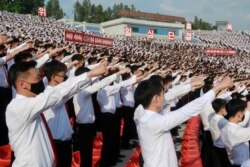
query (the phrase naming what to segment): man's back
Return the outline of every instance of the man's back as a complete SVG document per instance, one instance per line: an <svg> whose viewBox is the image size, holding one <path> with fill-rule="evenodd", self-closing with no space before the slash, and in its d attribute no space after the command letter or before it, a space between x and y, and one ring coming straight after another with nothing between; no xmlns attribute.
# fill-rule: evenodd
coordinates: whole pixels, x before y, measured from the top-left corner
<svg viewBox="0 0 250 167"><path fill-rule="evenodd" d="M54 155L46 129L41 117L39 116L33 117L31 118L29 114L29 102L31 98L28 98L17 94L17 97L11 101L7 108L6 113L6 119L9 132L10 143L15 154L16 159L13 164L13 167L21 167L23 166L28 167L41 166L45 166L52 167L54 162L53 159Z"/></svg>

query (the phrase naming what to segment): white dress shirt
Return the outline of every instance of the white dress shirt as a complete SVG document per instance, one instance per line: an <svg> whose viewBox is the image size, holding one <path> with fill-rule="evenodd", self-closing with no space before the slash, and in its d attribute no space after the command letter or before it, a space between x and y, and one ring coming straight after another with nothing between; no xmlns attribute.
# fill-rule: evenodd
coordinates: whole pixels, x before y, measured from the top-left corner
<svg viewBox="0 0 250 167"><path fill-rule="evenodd" d="M0 87L5 87L5 88L9 87L8 78L7 80L8 74L8 70L5 65L6 63L6 55L4 58L3 56L0 60Z"/></svg>
<svg viewBox="0 0 250 167"><path fill-rule="evenodd" d="M99 66L101 64L99 63L95 63L97 64L87 65L87 69L88 68L91 70Z"/></svg>
<svg viewBox="0 0 250 167"><path fill-rule="evenodd" d="M202 110L205 111L200 114L200 115L203 126L204 131L206 131L210 130L209 124L209 120L210 120L212 116L215 112L213 108L211 103L207 103Z"/></svg>
<svg viewBox="0 0 250 167"><path fill-rule="evenodd" d="M59 103L51 107L43 112L46 119L48 125L50 129L52 136L54 140L60 140L62 141L69 140L72 138L73 130L70 123L67 111L65 105L66 101L64 100ZM46 89L52 89L54 88L48 85Z"/></svg>
<svg viewBox="0 0 250 167"><path fill-rule="evenodd" d="M114 95L116 108L121 108L123 104L121 100L121 95L120 90L118 93L117 91ZM122 79L120 75L114 83L114 85L115 85L122 81Z"/></svg>
<svg viewBox="0 0 250 167"><path fill-rule="evenodd" d="M222 116L217 114L213 114L213 115L210 121L209 121L211 136L212 134L213 145L219 148L225 148L225 147L222 141L220 136L221 132L221 129L229 122Z"/></svg>
<svg viewBox="0 0 250 167"><path fill-rule="evenodd" d="M4 65L6 62L6 56L2 57L0 57L0 66Z"/></svg>
<svg viewBox="0 0 250 167"><path fill-rule="evenodd" d="M81 124L94 123L95 119L95 117L92 99L91 95L96 92L100 89L114 81L117 77L117 74L112 74L114 75L109 76L98 82L93 84L94 85L89 86L81 91L81 92L74 96L73 100L74 108L76 116L76 122Z"/></svg>
<svg viewBox="0 0 250 167"><path fill-rule="evenodd" d="M174 100L182 95L183 95L191 91L191 85L189 84L180 84L182 85L175 86L167 91L164 95L166 103L169 104L171 104L173 100Z"/></svg>
<svg viewBox="0 0 250 167"><path fill-rule="evenodd" d="M35 97L27 97L17 94L16 98L12 99L12 100L7 107L6 114L6 121L9 132L9 136L10 144L15 154L15 159L12 166L15 167L50 167L54 166L54 157L53 152L46 128L41 118L40 113L59 103L66 98L73 95L79 91L88 84L90 80L87 76L87 74L83 74L83 75L70 79L50 89L46 89L43 93L40 94Z"/></svg>
<svg viewBox="0 0 250 167"><path fill-rule="evenodd" d="M244 162L241 166L242 167L250 167L250 159L248 159L248 160Z"/></svg>
<svg viewBox="0 0 250 167"><path fill-rule="evenodd" d="M68 70L67 75L68 77L72 77L75 76L76 67L74 66L73 66Z"/></svg>
<svg viewBox="0 0 250 167"><path fill-rule="evenodd" d="M134 107L135 102L134 97L133 87L131 84L130 86L121 88L120 92L122 101L124 106L130 107Z"/></svg>
<svg viewBox="0 0 250 167"><path fill-rule="evenodd" d="M185 94L189 92L190 90L191 92L191 85L189 84L180 84L182 85L175 86L167 91L164 95L165 101L164 109L165 108L162 112L163 113L170 112L172 106L173 108L179 100L179 96L180 97Z"/></svg>
<svg viewBox="0 0 250 167"><path fill-rule="evenodd" d="M226 100L227 102L231 100L232 99L231 94L232 96L232 92L227 91L217 97L218 98L220 98Z"/></svg>
<svg viewBox="0 0 250 167"><path fill-rule="evenodd" d="M136 76L132 76L130 79L123 81L117 84L111 85L109 85L99 90L97 94L97 100L100 106L100 109L102 113L106 113L107 112L112 113L114 114L116 110L116 107L114 95L115 93L119 92L122 87L126 87L131 85L136 82Z"/></svg>
<svg viewBox="0 0 250 167"><path fill-rule="evenodd" d="M50 60L49 54L46 54L41 57L35 60L37 63L36 68L41 68L44 64Z"/></svg>
<svg viewBox="0 0 250 167"><path fill-rule="evenodd" d="M138 133L139 137L139 141L141 146L144 162L143 167L178 167L176 154L172 137L170 131L173 128L179 125L187 120L191 117L199 114L206 103L211 102L215 97L215 92L212 90L203 96L193 101L181 108L173 112L167 112L164 114L157 113L152 111L146 110L140 105L138 107L135 112L134 120L135 120Z"/></svg>
<svg viewBox="0 0 250 167"><path fill-rule="evenodd" d="M227 151L228 156L231 163L232 164L237 165L241 165L241 164L249 159L249 143L248 143L250 139L250 127L246 128L244 128L237 124L231 122L227 122L229 123L222 129L221 134L221 139L224 144Z"/></svg>

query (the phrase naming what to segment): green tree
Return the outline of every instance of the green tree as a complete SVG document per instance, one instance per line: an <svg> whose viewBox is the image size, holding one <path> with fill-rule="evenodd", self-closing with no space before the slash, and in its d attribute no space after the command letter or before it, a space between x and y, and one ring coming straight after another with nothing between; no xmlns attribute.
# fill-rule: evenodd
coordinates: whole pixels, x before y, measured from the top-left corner
<svg viewBox="0 0 250 167"><path fill-rule="evenodd" d="M83 9L81 10L83 10L82 13L83 11L84 21L89 22L91 22L91 17L90 19L92 5L91 4L90 0L84 0L82 4Z"/></svg>
<svg viewBox="0 0 250 167"><path fill-rule="evenodd" d="M62 8L60 7L59 0L49 0L46 7L47 12L47 16L53 18L57 20L58 19L59 19L63 18L64 14Z"/></svg>
<svg viewBox="0 0 250 167"><path fill-rule="evenodd" d="M195 16L194 21L192 23L192 29L195 30L199 29L202 30L212 30L217 29L217 27L213 25L212 24L202 20L203 19L196 17L198 16Z"/></svg>
<svg viewBox="0 0 250 167"><path fill-rule="evenodd" d="M38 6L43 6L44 4L44 0L12 0L0 0L0 10L5 10L11 12L19 13L24 14L37 14Z"/></svg>
<svg viewBox="0 0 250 167"><path fill-rule="evenodd" d="M83 21L84 19L83 7L82 7L81 3L77 0L77 1L74 5L74 20L77 21Z"/></svg>
<svg viewBox="0 0 250 167"><path fill-rule="evenodd" d="M84 21L92 23L101 23L101 22L115 19L119 18L119 11L123 9L130 10L136 10L134 6L134 5L129 6L122 3L118 4L115 4L111 7L109 7L105 10L104 10L102 5L98 4L100 5L91 4L91 1L89 0L83 0L82 4L77 0L75 4L74 5L74 20L77 21Z"/></svg>

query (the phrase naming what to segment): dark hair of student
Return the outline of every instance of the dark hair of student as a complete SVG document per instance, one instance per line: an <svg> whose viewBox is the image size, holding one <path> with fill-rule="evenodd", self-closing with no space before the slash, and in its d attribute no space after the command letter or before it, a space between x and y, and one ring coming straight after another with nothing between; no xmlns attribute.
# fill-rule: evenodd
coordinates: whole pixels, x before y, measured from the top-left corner
<svg viewBox="0 0 250 167"><path fill-rule="evenodd" d="M246 106L246 102L240 99L233 99L229 101L226 106L227 116L228 118L233 117L239 112L243 112L245 110Z"/></svg>
<svg viewBox="0 0 250 167"><path fill-rule="evenodd" d="M73 61L77 60L78 61L82 61L83 60L83 56L81 54L77 54L75 55L70 59Z"/></svg>
<svg viewBox="0 0 250 167"><path fill-rule="evenodd" d="M170 82L174 81L174 78L170 75L168 75L164 77L163 80L164 85L168 84Z"/></svg>
<svg viewBox="0 0 250 167"><path fill-rule="evenodd" d="M49 62L44 65L44 71L46 78L47 76L48 81L52 81L51 80L52 75L55 75L59 73L60 72L65 71L66 73L67 69L66 65L60 62L61 61L54 60L50 62Z"/></svg>
<svg viewBox="0 0 250 167"><path fill-rule="evenodd" d="M14 62L16 63L27 60L27 59L31 58L32 60L33 56L31 53L27 52L21 52L17 54L14 58Z"/></svg>
<svg viewBox="0 0 250 167"><path fill-rule="evenodd" d="M75 72L75 76L78 76L82 74L90 71L90 69L83 66L81 67L79 67Z"/></svg>
<svg viewBox="0 0 250 167"><path fill-rule="evenodd" d="M11 83L14 87L15 89L16 87L16 82L19 76L26 74L28 75L28 71L32 68L35 68L37 63L35 61L31 61L27 62L23 61L25 62L19 62L12 65L9 70L9 78Z"/></svg>
<svg viewBox="0 0 250 167"><path fill-rule="evenodd" d="M226 106L226 100L218 98L219 99L215 99L212 103L212 106L216 114L217 113L218 113L222 108Z"/></svg>
<svg viewBox="0 0 250 167"><path fill-rule="evenodd" d="M162 83L160 81L156 81L155 79L154 83L152 80L144 80L146 81L142 81L138 86L135 91L134 96L135 101L136 105L137 106L141 104L144 107L148 107L150 105L152 98L156 95L160 95L163 90Z"/></svg>

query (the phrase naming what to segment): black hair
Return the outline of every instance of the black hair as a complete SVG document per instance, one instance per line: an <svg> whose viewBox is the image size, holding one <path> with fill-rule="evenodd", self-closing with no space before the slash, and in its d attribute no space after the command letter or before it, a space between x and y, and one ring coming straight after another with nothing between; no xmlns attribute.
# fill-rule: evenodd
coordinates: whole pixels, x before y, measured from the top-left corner
<svg viewBox="0 0 250 167"><path fill-rule="evenodd" d="M14 58L14 62L16 63L24 61L29 58L33 58L33 55L31 53L27 52L21 52L17 54Z"/></svg>
<svg viewBox="0 0 250 167"><path fill-rule="evenodd" d="M242 100L237 98L238 99L233 99L228 102L226 106L227 116L228 118L233 117L239 112L243 112L245 110L246 106L246 102Z"/></svg>
<svg viewBox="0 0 250 167"><path fill-rule="evenodd" d="M246 101L249 102L250 102L250 94L246 95Z"/></svg>
<svg viewBox="0 0 250 167"><path fill-rule="evenodd" d="M163 84L165 85L169 83L170 82L174 81L174 78L170 75L168 75L164 77L163 80Z"/></svg>
<svg viewBox="0 0 250 167"><path fill-rule="evenodd" d="M223 108L225 108L226 104L226 100L218 98L219 99L215 99L212 103L212 106L215 112L216 113L217 113Z"/></svg>
<svg viewBox="0 0 250 167"><path fill-rule="evenodd" d="M28 72L31 68L35 68L37 63L35 61L31 61L27 62L23 61L25 62L19 62L12 65L9 70L8 75L9 73L9 78L11 83L14 87L15 89L16 87L16 82L19 76L24 74Z"/></svg>
<svg viewBox="0 0 250 167"><path fill-rule="evenodd" d="M82 61L83 60L83 56L81 54L77 54L75 55L70 59L73 61L77 60L78 61Z"/></svg>
<svg viewBox="0 0 250 167"><path fill-rule="evenodd" d="M97 59L93 57L89 57L87 61L90 66L93 62L97 61Z"/></svg>
<svg viewBox="0 0 250 167"><path fill-rule="evenodd" d="M5 49L6 48L4 44L0 44L0 51Z"/></svg>
<svg viewBox="0 0 250 167"><path fill-rule="evenodd" d="M44 71L45 75L48 80L48 81L52 81L51 80L52 75L58 74L60 72L65 71L66 73L67 69L66 65L60 62L61 61L54 60L50 62L49 62L44 65Z"/></svg>
<svg viewBox="0 0 250 167"><path fill-rule="evenodd" d="M163 78L159 75L153 75L148 79L153 82L154 82L158 83L157 82L161 83L162 86L163 84Z"/></svg>
<svg viewBox="0 0 250 167"><path fill-rule="evenodd" d="M147 107L149 106L151 102L153 97L156 95L160 95L163 90L164 90L162 86L161 82L154 82L151 80L144 80L146 81L142 81L138 86L135 91L134 96L136 106L140 105L140 103L143 107Z"/></svg>
<svg viewBox="0 0 250 167"><path fill-rule="evenodd" d="M82 74L90 71L90 69L83 66L79 67L75 72L75 76L78 76Z"/></svg>
<svg viewBox="0 0 250 167"><path fill-rule="evenodd" d="M213 78L207 77L209 78L207 78L204 80L205 84L202 89L204 94L205 93L206 93L213 88L213 82L214 82Z"/></svg>

